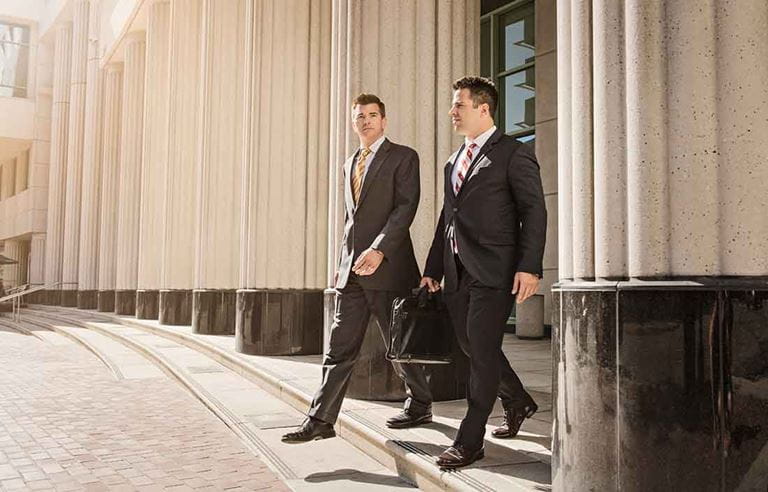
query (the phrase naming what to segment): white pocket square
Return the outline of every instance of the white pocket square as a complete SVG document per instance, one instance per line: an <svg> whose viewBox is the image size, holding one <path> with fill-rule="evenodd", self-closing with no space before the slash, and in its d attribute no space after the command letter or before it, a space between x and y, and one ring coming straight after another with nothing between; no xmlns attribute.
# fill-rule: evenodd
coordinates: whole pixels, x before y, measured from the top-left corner
<svg viewBox="0 0 768 492"><path fill-rule="evenodd" d="M482 160L477 163L468 179L470 179L476 175L482 169L491 165L492 163L488 157L487 156L483 156Z"/></svg>

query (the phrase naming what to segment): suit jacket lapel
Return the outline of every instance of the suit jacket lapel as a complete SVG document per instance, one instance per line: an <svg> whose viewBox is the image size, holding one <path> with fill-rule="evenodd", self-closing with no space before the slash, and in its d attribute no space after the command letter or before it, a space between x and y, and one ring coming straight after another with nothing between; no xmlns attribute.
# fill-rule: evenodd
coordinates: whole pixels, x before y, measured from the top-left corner
<svg viewBox="0 0 768 492"><path fill-rule="evenodd" d="M462 185L456 198L461 197L469 182L473 171L477 165L485 155L489 153L502 137L503 133L498 127L497 129L490 137L479 151L466 173L467 178Z"/></svg>
<svg viewBox="0 0 768 492"><path fill-rule="evenodd" d="M366 196L367 192L371 186L381 168L383 163L387 157L392 146L386 138L376 152L372 161L369 165L365 175L358 206L362 203Z"/></svg>
<svg viewBox="0 0 768 492"><path fill-rule="evenodd" d="M452 177L454 168L456 165L459 157L463 151L465 146L466 145L462 144L459 149L452 154L446 164L445 169L445 194L451 197L455 197L454 186L453 188Z"/></svg>
<svg viewBox="0 0 768 492"><path fill-rule="evenodd" d="M346 209L351 218L355 208L353 194L352 196L351 176L352 166L355 161L359 151L357 151L344 162L344 181L343 185Z"/></svg>

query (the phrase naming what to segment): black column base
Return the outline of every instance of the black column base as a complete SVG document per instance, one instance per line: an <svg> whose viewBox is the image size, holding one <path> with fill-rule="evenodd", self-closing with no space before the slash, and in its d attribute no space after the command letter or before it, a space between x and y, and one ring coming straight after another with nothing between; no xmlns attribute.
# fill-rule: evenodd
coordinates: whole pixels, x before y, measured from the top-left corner
<svg viewBox="0 0 768 492"><path fill-rule="evenodd" d="M81 309L97 309L98 305L98 291L94 290L80 290L77 294L77 307Z"/></svg>
<svg viewBox="0 0 768 492"><path fill-rule="evenodd" d="M135 314L137 319L158 319L159 315L159 290L136 290L136 309Z"/></svg>
<svg viewBox="0 0 768 492"><path fill-rule="evenodd" d="M61 305L62 290L47 290L43 291L44 293L44 304L48 305L57 306Z"/></svg>
<svg viewBox="0 0 768 492"><path fill-rule="evenodd" d="M192 327L195 334L235 335L237 290L219 290L195 289L193 293L193 306Z"/></svg>
<svg viewBox="0 0 768 492"><path fill-rule="evenodd" d="M166 325L191 325L192 311L192 290L160 290L159 295L159 323Z"/></svg>
<svg viewBox="0 0 768 492"><path fill-rule="evenodd" d="M77 307L77 290L61 290L61 306L66 307Z"/></svg>
<svg viewBox="0 0 768 492"><path fill-rule="evenodd" d="M243 289L237 291L236 318L236 351L253 355L308 355L321 353L323 330L323 290L259 290Z"/></svg>
<svg viewBox="0 0 768 492"><path fill-rule="evenodd" d="M115 308L115 290L107 290L105 291L99 291L97 301L97 311L102 312L114 312Z"/></svg>
<svg viewBox="0 0 768 492"><path fill-rule="evenodd" d="M119 315L135 315L136 309L136 290L115 290L115 313Z"/></svg>
<svg viewBox="0 0 768 492"><path fill-rule="evenodd" d="M564 283L554 288L553 348L555 417L552 464L554 490L571 490L577 483L595 490L670 490L685 491L766 490L768 486L768 344L768 279L726 279L710 278L671 282Z"/></svg>

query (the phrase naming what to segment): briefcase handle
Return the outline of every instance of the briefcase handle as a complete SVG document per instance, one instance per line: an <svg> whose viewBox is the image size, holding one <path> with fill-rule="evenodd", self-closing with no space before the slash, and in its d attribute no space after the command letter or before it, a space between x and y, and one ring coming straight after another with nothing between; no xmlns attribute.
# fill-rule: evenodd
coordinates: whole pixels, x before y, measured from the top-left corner
<svg viewBox="0 0 768 492"><path fill-rule="evenodd" d="M421 287L412 289L412 294L416 299L417 306L423 308L427 306L434 298L434 294L429 291L427 285Z"/></svg>

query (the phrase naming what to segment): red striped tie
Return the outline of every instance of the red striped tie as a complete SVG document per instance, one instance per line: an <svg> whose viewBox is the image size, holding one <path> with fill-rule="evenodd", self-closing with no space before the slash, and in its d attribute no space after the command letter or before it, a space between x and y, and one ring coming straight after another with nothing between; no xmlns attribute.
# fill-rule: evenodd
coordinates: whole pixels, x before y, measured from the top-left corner
<svg viewBox="0 0 768 492"><path fill-rule="evenodd" d="M460 164L456 182L454 188L455 194L458 194L462 186L468 170L471 165L473 158L473 150L478 146L474 142L469 145L465 154Z"/></svg>

